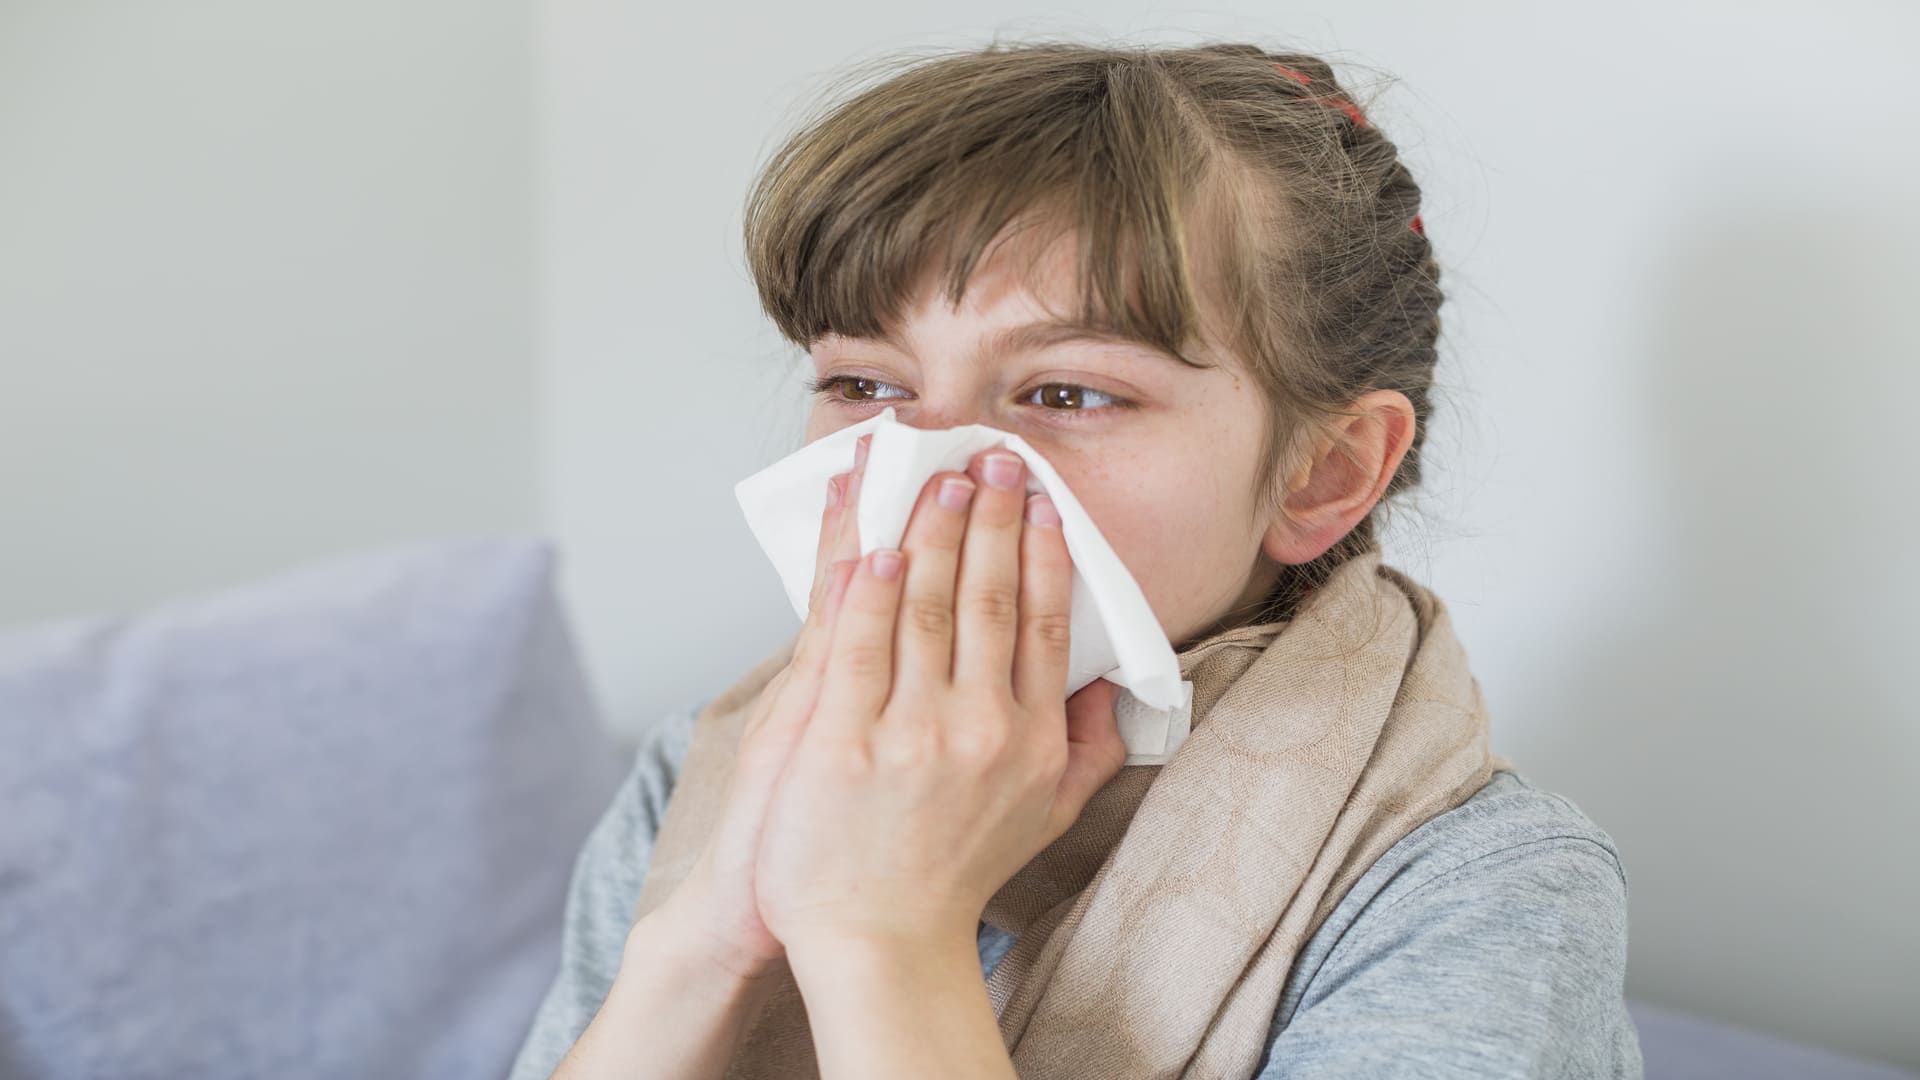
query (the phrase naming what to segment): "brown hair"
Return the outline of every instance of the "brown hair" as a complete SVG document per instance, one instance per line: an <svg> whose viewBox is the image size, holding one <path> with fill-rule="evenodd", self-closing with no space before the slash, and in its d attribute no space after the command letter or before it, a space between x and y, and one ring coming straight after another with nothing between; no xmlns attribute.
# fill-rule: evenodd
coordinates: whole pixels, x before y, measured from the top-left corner
<svg viewBox="0 0 1920 1080"><path fill-rule="evenodd" d="M1272 403L1253 495L1264 517L1281 510L1278 478L1301 466L1323 426L1369 389L1405 393L1416 413L1415 437L1380 502L1418 483L1439 329L1439 269L1423 231L1408 227L1419 212L1420 190L1384 133L1358 118L1327 62L1239 43L1141 49L1058 42L994 44L977 50L881 59L885 78L815 117L775 152L748 195L744 220L746 260L764 309L786 338L809 349L820 335L878 336L891 330L921 284L936 275L956 307L977 262L1002 229L1047 225L1077 238L1080 321L1142 341L1187 363L1215 331ZM1320 557L1284 572L1257 620L1285 618L1305 588L1319 584L1342 561L1375 546L1378 507Z"/></svg>

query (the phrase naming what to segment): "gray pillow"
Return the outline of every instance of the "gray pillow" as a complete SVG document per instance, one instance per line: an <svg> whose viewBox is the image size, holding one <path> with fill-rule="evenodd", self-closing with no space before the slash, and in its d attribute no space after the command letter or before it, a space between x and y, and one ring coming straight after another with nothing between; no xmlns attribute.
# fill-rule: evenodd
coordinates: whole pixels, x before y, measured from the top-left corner
<svg viewBox="0 0 1920 1080"><path fill-rule="evenodd" d="M255 585L126 617L76 619L0 636L0 1076L25 1078L336 1077L503 1077L557 963L563 901L573 857L632 760L602 728L554 590L552 545L538 537L510 536L411 547L338 560Z"/></svg>

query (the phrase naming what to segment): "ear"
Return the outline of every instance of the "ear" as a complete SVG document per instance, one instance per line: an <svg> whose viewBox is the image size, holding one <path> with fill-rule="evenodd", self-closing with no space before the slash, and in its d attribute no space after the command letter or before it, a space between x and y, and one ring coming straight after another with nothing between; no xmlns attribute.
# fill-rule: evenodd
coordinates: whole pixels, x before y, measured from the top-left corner
<svg viewBox="0 0 1920 1080"><path fill-rule="evenodd" d="M1412 443L1417 421L1410 400L1397 390L1376 390L1359 397L1348 408L1357 415L1339 417L1340 423L1313 443L1309 458L1284 479L1281 507L1262 538L1262 550L1279 564L1303 564L1317 558L1352 530L1378 502Z"/></svg>

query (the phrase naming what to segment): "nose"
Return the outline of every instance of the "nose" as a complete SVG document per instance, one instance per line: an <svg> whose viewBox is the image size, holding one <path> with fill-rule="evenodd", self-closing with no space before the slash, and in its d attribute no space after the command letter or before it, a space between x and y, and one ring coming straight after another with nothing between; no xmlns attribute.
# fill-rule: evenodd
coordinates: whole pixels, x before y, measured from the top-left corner
<svg viewBox="0 0 1920 1080"><path fill-rule="evenodd" d="M940 400L924 397L912 403L912 408L900 410L899 419L903 422L924 430L938 430L976 424L995 425L986 410L973 403L949 398Z"/></svg>

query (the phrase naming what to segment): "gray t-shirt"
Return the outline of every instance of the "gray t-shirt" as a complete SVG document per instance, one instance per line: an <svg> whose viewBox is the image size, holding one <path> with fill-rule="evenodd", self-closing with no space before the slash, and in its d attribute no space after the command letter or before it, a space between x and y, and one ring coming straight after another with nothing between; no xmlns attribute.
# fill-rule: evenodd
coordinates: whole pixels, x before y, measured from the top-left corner
<svg viewBox="0 0 1920 1080"><path fill-rule="evenodd" d="M1536 788L1515 772L1502 770L1465 802L1405 835L1364 873L1300 951L1289 973L1255 1080L1340 1079L1643 1078L1638 1036L1622 995L1627 953L1627 878L1611 838L1567 798ZM656 837L699 705L670 715L642 741L631 773L576 858L567 900L559 972L535 1015L510 1080L545 1080L594 1016L612 983ZM978 935L984 979L1014 938L982 922Z"/></svg>

